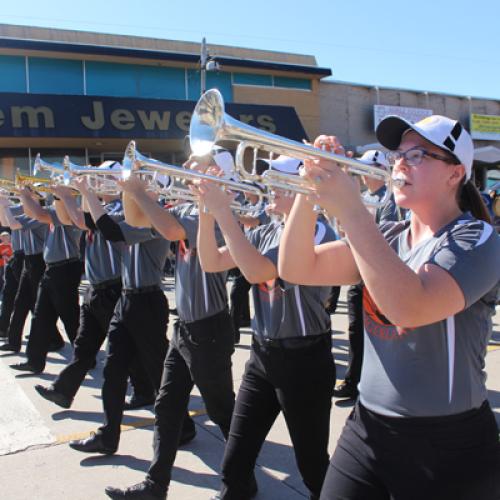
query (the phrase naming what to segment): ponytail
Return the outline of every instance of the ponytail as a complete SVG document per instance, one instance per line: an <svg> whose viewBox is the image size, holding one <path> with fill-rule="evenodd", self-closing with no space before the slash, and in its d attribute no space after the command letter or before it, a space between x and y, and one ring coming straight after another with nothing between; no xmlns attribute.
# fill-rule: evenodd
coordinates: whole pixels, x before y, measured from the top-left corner
<svg viewBox="0 0 500 500"><path fill-rule="evenodd" d="M490 214L480 193L472 181L469 180L462 184L458 191L458 202L459 208L463 211L469 211L477 219L482 220L491 224L492 222Z"/></svg>

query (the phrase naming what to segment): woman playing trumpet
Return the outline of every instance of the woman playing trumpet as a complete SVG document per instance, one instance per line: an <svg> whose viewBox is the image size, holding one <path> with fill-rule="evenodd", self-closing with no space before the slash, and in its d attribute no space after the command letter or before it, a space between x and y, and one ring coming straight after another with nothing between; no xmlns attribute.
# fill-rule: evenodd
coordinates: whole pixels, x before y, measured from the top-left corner
<svg viewBox="0 0 500 500"><path fill-rule="evenodd" d="M335 164L322 160L306 163L307 176L317 182L317 197L299 197L287 222L280 250L280 274L289 281L313 285L364 283L365 354L359 387L360 397L345 426L330 464L321 495L322 500L343 499L498 499L500 494L498 429L488 401L483 368L487 343L492 331L491 317L500 275L500 241L487 220L487 215L470 180L473 154L472 140L460 123L441 116L432 116L413 125L398 117L386 117L377 128L378 141L392 151L388 156L393 166L395 203L411 210L411 220L382 225L379 230L361 201L357 188L349 177ZM345 231L346 240L318 246L311 245L314 223L311 201L318 204L340 220ZM336 138L322 136L315 141L340 154L340 145Z"/></svg>

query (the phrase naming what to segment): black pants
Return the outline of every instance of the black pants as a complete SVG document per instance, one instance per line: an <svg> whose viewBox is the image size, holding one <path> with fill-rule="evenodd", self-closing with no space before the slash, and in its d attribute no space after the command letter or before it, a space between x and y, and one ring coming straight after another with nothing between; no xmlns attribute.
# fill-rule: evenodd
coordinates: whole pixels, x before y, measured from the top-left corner
<svg viewBox="0 0 500 500"><path fill-rule="evenodd" d="M55 266L48 265L39 284L35 307L31 323L30 336L26 350L28 362L34 366L41 369L45 367L46 358L52 338L49 332L53 330L59 317L63 322L68 339L73 344L77 334L79 322L79 285L81 277L82 266L81 261L78 260Z"/></svg>
<svg viewBox="0 0 500 500"><path fill-rule="evenodd" d="M349 361L345 376L346 383L355 387L357 386L360 380L364 346L363 304L362 303L363 298L362 285L358 284L349 287L347 294L348 318L349 324L348 328L349 346Z"/></svg>
<svg viewBox="0 0 500 500"><path fill-rule="evenodd" d="M92 368L96 357L106 337L110 321L121 292L121 282L119 281L114 284L101 288L95 289L91 286L87 291L82 305L80 309L80 320L78 333L74 343L74 352L72 362L64 368L57 378L53 385L57 391L72 399L76 394L88 371Z"/></svg>
<svg viewBox="0 0 500 500"><path fill-rule="evenodd" d="M22 251L14 253L12 257L9 261L5 269L5 279L0 316L0 332L7 332L9 327L10 321L14 306L14 303L20 280L21 274L23 268L24 254Z"/></svg>
<svg viewBox="0 0 500 500"><path fill-rule="evenodd" d="M452 416L425 418L402 418L381 416L368 410L358 403L346 422L329 467L320 500L449 500L496 500L500 498L500 450L497 425L489 404L485 402L481 408Z"/></svg>
<svg viewBox="0 0 500 500"><path fill-rule="evenodd" d="M160 385L164 361L168 346L168 342L166 334L169 314L168 303L163 291L159 290L133 294L123 291L117 303L109 326L108 353L104 369L102 393L105 421L98 431L106 445L112 448L118 448L120 436L120 427L123 414L124 401L127 390L127 382L130 371L137 359L145 369L152 386L157 391Z"/></svg>
<svg viewBox="0 0 500 500"><path fill-rule="evenodd" d="M222 483L221 498L225 500L245 500L250 498L250 486L256 461L262 445L278 414L282 411L291 437L298 466L305 484L311 493L311 499L318 499L328 466L328 447L332 391L335 383L335 367L331 350L331 337L329 333L312 340L313 344L292 348L263 346L254 339L250 358L247 363L236 402L229 436L222 465Z"/></svg>
<svg viewBox="0 0 500 500"><path fill-rule="evenodd" d="M39 284L45 269L45 264L42 254L36 254L34 255L25 255L24 260L23 267L14 303L14 308L11 317L8 332L8 342L15 347L21 347L22 335L26 319L29 312L34 312ZM52 324L48 330L51 340L55 342L62 342L62 338L55 324Z"/></svg>
<svg viewBox="0 0 500 500"><path fill-rule="evenodd" d="M234 327L236 333L242 325L250 321L249 296L251 285L239 271L238 272L233 281L230 293L230 313Z"/></svg>
<svg viewBox="0 0 500 500"><path fill-rule="evenodd" d="M232 324L229 314L226 310L211 317L190 323L185 323L179 320L175 322L172 341L165 360L160 391L155 404L154 455L147 477L161 488L166 490L171 478L171 472L177 451L182 429L184 416L187 410L190 393L195 383L198 388L205 404L209 418L219 426L225 438L228 436L234 403L231 355L234 351L234 338Z"/></svg>

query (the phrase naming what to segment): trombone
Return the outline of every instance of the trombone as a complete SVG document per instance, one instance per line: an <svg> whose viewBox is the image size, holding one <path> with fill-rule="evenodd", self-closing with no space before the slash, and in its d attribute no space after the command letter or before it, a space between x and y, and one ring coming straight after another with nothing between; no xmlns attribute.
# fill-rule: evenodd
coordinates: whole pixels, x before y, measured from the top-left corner
<svg viewBox="0 0 500 500"><path fill-rule="evenodd" d="M221 140L228 140L241 142L237 148L235 160L236 168L242 179L259 182L271 188L311 195L314 191L311 181L300 177L280 172L276 170L268 170L261 175L256 174L257 150L269 152L271 159L276 155L283 155L303 160L326 159L344 165L350 173L372 177L384 181L387 187L384 197L378 202L365 202L368 206L381 207L388 201L392 193L392 182L390 169L371 166L356 160L319 149L309 145L278 136L243 123L225 113L223 97L217 89L211 89L204 93L199 100L192 115L189 134L191 150L196 155L203 156L210 153L214 145ZM246 170L244 164L244 157L247 149L254 150L252 173Z"/></svg>

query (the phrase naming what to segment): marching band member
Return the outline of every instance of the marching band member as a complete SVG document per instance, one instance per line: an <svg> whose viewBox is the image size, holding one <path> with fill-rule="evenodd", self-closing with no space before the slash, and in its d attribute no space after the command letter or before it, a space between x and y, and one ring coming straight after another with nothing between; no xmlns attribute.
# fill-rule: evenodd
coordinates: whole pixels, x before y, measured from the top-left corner
<svg viewBox="0 0 500 500"><path fill-rule="evenodd" d="M211 420L218 425L225 439L227 439L234 405L234 399L231 357L234 350L234 335L227 304L226 272L204 273L200 266L197 247L197 235L199 220L199 210L193 203L185 203L168 210L163 209L147 195L144 184L134 176L122 184L124 191L130 194L147 216L154 228L166 238L176 243L175 289L177 310L179 318L174 324L173 335L165 361L160 389L155 405L155 420L153 445L154 455L145 480L125 489L109 487L104 491L112 499L165 499L171 478L171 473L180 440L183 423L193 385L198 387Z"/></svg>
<svg viewBox="0 0 500 500"><path fill-rule="evenodd" d="M97 354L105 339L113 312L121 293L121 243L108 241L94 223L84 201L82 209L78 208L75 199L67 188L60 187L55 189L55 193L65 205L67 211L74 224L81 229L87 231L85 249L85 272L90 284L80 309L79 329L74 345L73 359L60 373L51 386L36 385L35 388L41 396L64 408L69 408L88 371L94 366ZM105 213L116 221L123 221L123 213L119 197L103 194ZM76 184L86 183L86 178L76 180Z"/></svg>
<svg viewBox="0 0 500 500"><path fill-rule="evenodd" d="M259 451L278 414L282 411L291 437L298 466L312 499L318 499L328 465L328 444L332 393L335 380L335 366L331 350L331 320L324 306L330 287L297 286L282 279L277 272L278 250L283 229L283 220L268 223L244 233L240 228L230 209L231 198L213 183L203 183L199 189L202 205L208 208L210 215L201 214L198 243L202 268L208 272L219 272L237 266L252 286L255 311L253 326L254 332L250 359L246 366L237 399L222 466L222 489L218 498L226 500L246 500L255 496L257 488L253 473ZM273 213L282 215L286 219L293 203L293 197L277 190L273 204ZM332 227L319 221L313 239L317 243L334 240L335 236ZM219 247L214 236L214 217L222 231L227 246ZM289 158L296 173L300 161Z"/></svg>
<svg viewBox="0 0 500 500"><path fill-rule="evenodd" d="M139 362L145 370L150 383L155 391L159 389L162 372L162 368L168 345L166 334L169 312L167 300L161 287L162 272L169 244L161 235L152 228L135 203L130 197L124 195L124 206L125 220L117 223L106 213L97 196L83 179L78 186L88 205L93 221L106 240L113 242L119 242L123 245L122 258L122 276L123 288L112 317L108 332L108 353L104 370L104 381L102 389L102 395L105 418L104 424L90 438L70 442L70 447L78 451L89 453L114 454L118 448L120 437L120 427L124 408L128 377L135 364ZM194 422L183 413L184 426L183 441L187 442L194 437Z"/></svg>
<svg viewBox="0 0 500 500"><path fill-rule="evenodd" d="M36 301L31 323L30 335L26 351L28 361L10 366L16 370L41 373L45 367L47 353L50 349L51 337L50 333L55 327L58 317L62 319L68 339L73 343L77 333L79 318L79 298L78 287L81 279L82 265L79 252L80 229L74 226L61 201L56 199L53 207L42 207L32 196L28 189L24 189L20 192L24 210L26 215L49 227L45 244L43 255L46 267L39 284ZM18 216L19 222L24 216Z"/></svg>
<svg viewBox="0 0 500 500"><path fill-rule="evenodd" d="M39 284L46 267L43 256L44 249L48 231L48 225L40 222L26 215L22 206L9 206L7 198L0 198L0 207L6 224L13 230L20 231L22 248L24 253L23 266L7 333L8 342L0 346L0 350L18 353L21 348L22 335L26 319L29 312L34 312ZM49 350L60 349L64 343L55 323L49 327L50 339Z"/></svg>
<svg viewBox="0 0 500 500"><path fill-rule="evenodd" d="M377 126L377 139L391 151L387 157L393 167L395 201L398 205L411 210L411 220L377 226L361 200L358 189L347 174L336 164L325 160L306 162L307 175L316 186L317 197L298 197L287 222L280 249L279 271L286 280L312 285L364 283L364 309L365 349L359 389L360 397L344 428L331 461L321 495L321 500L348 499L436 499L449 498L493 500L500 496L498 427L488 402L485 384L484 359L492 328L491 319L500 277L500 239L488 222L488 214L471 180L473 145L470 135L458 121L435 115L413 124L398 117L387 117ZM347 240L313 247L314 216L311 203L317 203L340 220ZM341 152L340 146L335 137L320 136L314 143Z"/></svg>
<svg viewBox="0 0 500 500"><path fill-rule="evenodd" d="M8 338L8 330L14 306L15 297L17 292L23 267L24 253L22 246L22 230L19 229L15 230L11 230L11 242L13 254L6 266L5 271L4 285L0 316L0 338ZM8 226L7 222L3 218L3 210L0 209L0 220L3 226Z"/></svg>

